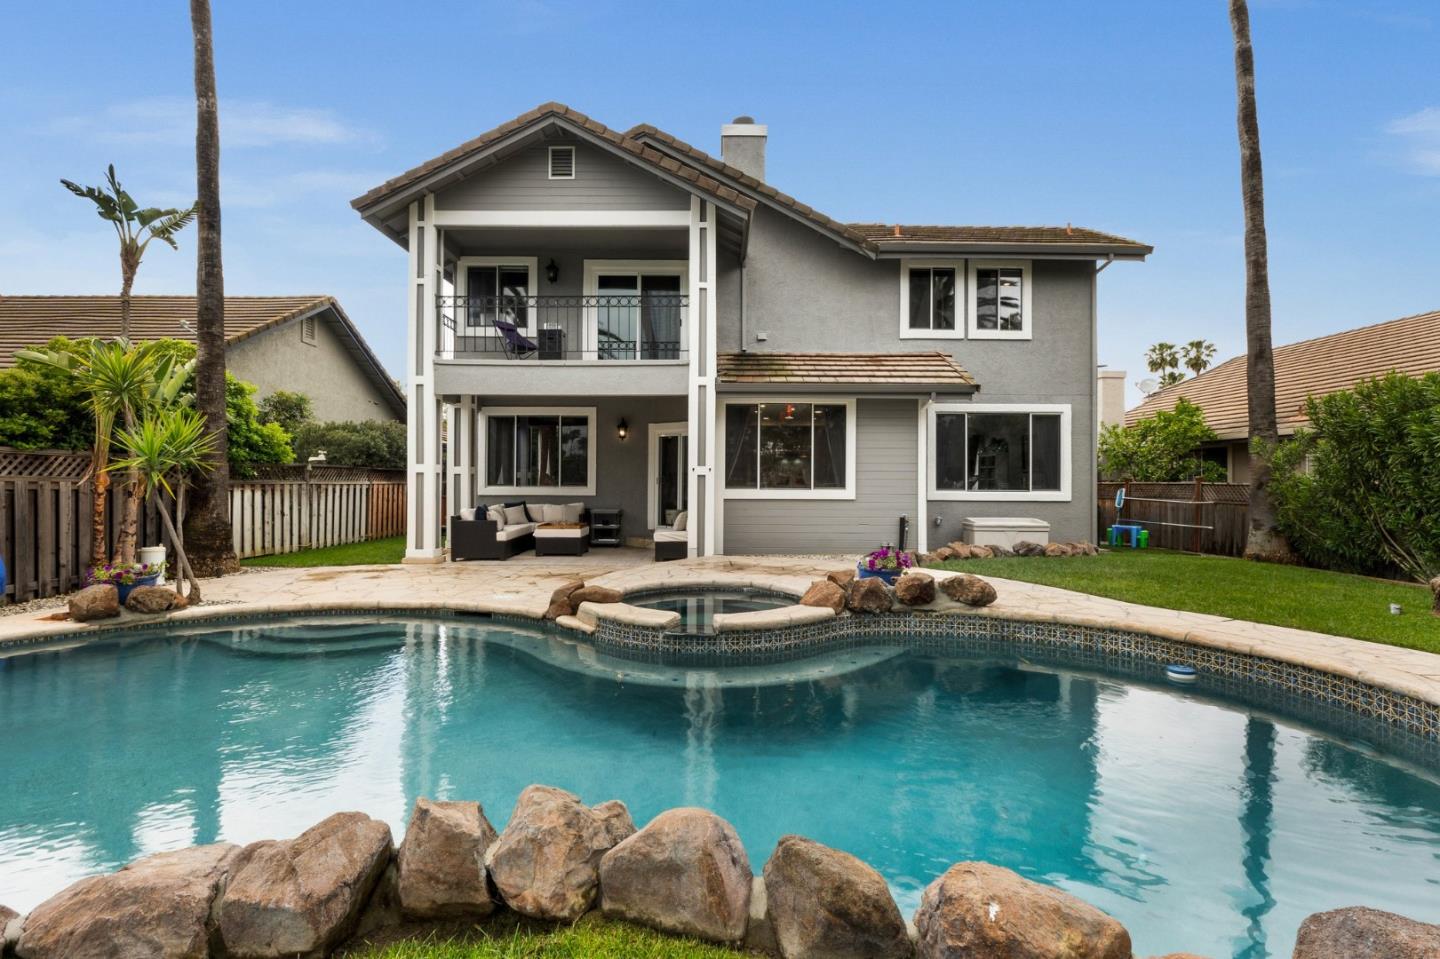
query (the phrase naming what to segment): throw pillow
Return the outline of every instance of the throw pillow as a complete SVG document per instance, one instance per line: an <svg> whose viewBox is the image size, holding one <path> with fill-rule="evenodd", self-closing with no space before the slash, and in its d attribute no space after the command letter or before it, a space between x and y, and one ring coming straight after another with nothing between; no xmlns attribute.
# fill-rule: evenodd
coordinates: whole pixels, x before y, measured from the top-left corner
<svg viewBox="0 0 1440 959"><path fill-rule="evenodd" d="M504 507L496 505L488 507L486 516L488 520L495 522L499 528L503 528L506 524L506 513Z"/></svg>
<svg viewBox="0 0 1440 959"><path fill-rule="evenodd" d="M673 526L674 531L685 531L688 520L688 511L681 511L676 515Z"/></svg>
<svg viewBox="0 0 1440 959"><path fill-rule="evenodd" d="M544 522L544 504L525 504L525 509L528 516L528 521L536 523Z"/></svg>
<svg viewBox="0 0 1440 959"><path fill-rule="evenodd" d="M584 509L583 503L576 503L566 504L562 507L563 515L562 521L568 523L577 523L581 522Z"/></svg>
<svg viewBox="0 0 1440 959"><path fill-rule="evenodd" d="M565 518L565 507L558 504L545 504L542 509L542 521L546 523L562 523L567 521Z"/></svg>
<svg viewBox="0 0 1440 959"><path fill-rule="evenodd" d="M527 522L526 509L522 504L518 506L507 506L504 510L505 522L507 526L519 524L523 524Z"/></svg>
<svg viewBox="0 0 1440 959"><path fill-rule="evenodd" d="M462 508L459 513L461 521L474 521L476 514L476 508Z"/></svg>

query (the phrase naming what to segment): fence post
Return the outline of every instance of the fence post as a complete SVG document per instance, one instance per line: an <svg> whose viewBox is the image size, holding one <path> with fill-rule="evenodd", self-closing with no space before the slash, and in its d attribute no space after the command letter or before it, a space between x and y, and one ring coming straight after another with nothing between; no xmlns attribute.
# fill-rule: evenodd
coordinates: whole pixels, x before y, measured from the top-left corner
<svg viewBox="0 0 1440 959"><path fill-rule="evenodd" d="M1204 492L1202 478L1198 473L1194 480L1192 498L1194 500L1192 521L1196 528L1193 530L1192 543L1194 553L1202 552L1201 546L1202 534L1201 530L1203 510L1202 499Z"/></svg>

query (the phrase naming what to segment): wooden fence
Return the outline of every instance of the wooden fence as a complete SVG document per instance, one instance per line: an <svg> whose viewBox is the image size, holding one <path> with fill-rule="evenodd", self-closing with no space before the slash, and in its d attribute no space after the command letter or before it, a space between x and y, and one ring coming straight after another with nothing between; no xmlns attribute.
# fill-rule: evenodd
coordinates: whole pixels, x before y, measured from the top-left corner
<svg viewBox="0 0 1440 959"><path fill-rule="evenodd" d="M317 467L308 474L303 467L269 467L259 479L231 483L231 514L235 551L244 558L361 541L402 534L405 530L405 483L403 471ZM85 476L88 458L67 452L0 451L0 549L9 575L3 598L15 602L64 593L81 585L91 557L93 492ZM142 512L137 537L139 546L164 545L173 552L155 503L150 502ZM112 483L107 504L105 539L108 553L115 546L124 493Z"/></svg>
<svg viewBox="0 0 1440 959"><path fill-rule="evenodd" d="M1166 483L1118 483L1102 482L1097 485L1097 505L1100 536L1104 537L1109 526L1117 522L1116 491L1125 488L1125 502L1119 513L1119 522L1136 524L1149 531L1149 546L1229 556L1243 556L1248 527L1248 485L1242 484L1189 482Z"/></svg>

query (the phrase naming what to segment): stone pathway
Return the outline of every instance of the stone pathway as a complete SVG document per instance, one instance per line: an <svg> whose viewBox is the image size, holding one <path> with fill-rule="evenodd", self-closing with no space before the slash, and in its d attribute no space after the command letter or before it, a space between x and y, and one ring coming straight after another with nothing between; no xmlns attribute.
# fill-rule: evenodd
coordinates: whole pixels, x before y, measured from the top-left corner
<svg viewBox="0 0 1440 959"><path fill-rule="evenodd" d="M649 550L593 550L584 557L517 557L505 562L480 561L426 565L279 568L204 582L201 587L208 604L171 615L173 620L194 620L245 613L387 608L492 612L539 618L555 588L576 577L622 590L713 585L751 585L799 592L829 570L849 566L854 557L808 555L716 557L655 564ZM1044 586L987 577L997 587L999 601L977 613L1009 619L1115 628L1298 664L1353 678L1440 705L1440 655L1299 630L1203 614L1161 609ZM3 649L7 643L46 637L77 639L105 628L44 619L49 610L0 617L0 656L18 653L24 648ZM127 613L105 625L129 625L154 619Z"/></svg>

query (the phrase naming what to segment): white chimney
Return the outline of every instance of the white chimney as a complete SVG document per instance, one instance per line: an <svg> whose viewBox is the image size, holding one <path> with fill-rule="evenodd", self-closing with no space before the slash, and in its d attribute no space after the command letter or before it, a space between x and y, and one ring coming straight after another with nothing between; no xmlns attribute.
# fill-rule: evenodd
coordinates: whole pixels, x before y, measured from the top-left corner
<svg viewBox="0 0 1440 959"><path fill-rule="evenodd" d="M765 154L768 131L767 125L757 124L751 116L739 116L730 123L722 125L721 138L721 154L724 162L761 181L765 179Z"/></svg>

